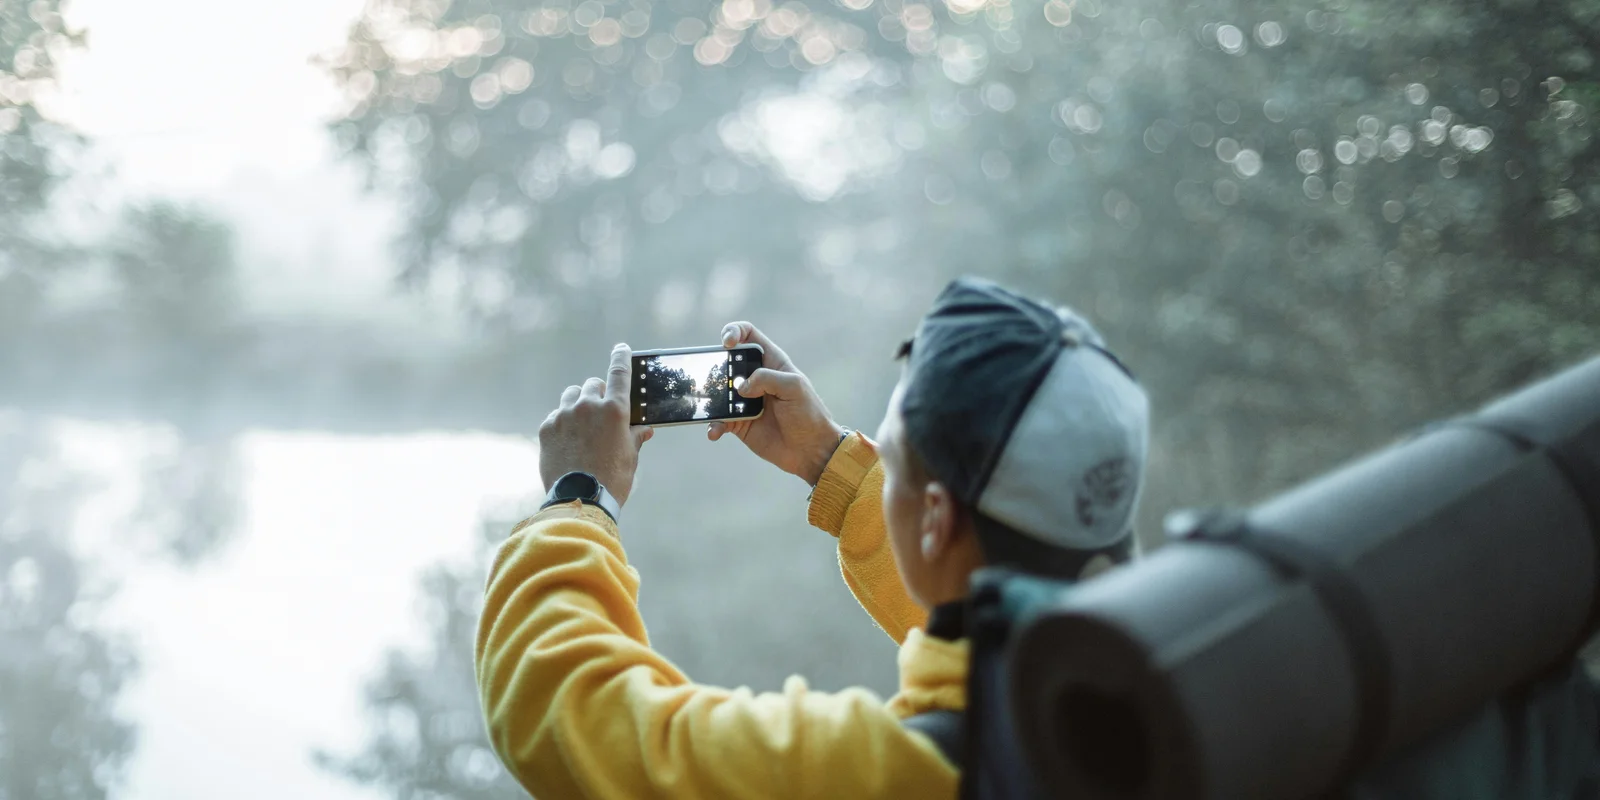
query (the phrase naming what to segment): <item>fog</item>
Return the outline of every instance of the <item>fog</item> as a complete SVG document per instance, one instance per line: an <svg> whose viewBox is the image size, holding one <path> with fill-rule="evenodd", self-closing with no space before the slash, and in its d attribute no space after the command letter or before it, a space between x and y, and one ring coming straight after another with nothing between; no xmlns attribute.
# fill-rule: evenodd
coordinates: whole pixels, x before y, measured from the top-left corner
<svg viewBox="0 0 1600 800"><path fill-rule="evenodd" d="M486 747L472 682L470 639L489 553L542 495L532 434L566 387L603 372L613 342L645 349L715 344L725 321L754 320L806 371L842 425L873 430L897 374L892 352L948 278L975 273L1076 308L1098 326L1152 395L1155 434L1138 535L1157 548L1166 511L1250 501L1600 349L1594 52L1583 5L1463 6L1453 3L1028 0L545 0L304 0L220 4L189 0L0 0L0 798L523 797ZM622 529L653 643L697 681L772 690L796 672L822 688L894 689L894 649L844 589L830 537L804 524L808 487L694 425L662 429L647 446Z"/></svg>

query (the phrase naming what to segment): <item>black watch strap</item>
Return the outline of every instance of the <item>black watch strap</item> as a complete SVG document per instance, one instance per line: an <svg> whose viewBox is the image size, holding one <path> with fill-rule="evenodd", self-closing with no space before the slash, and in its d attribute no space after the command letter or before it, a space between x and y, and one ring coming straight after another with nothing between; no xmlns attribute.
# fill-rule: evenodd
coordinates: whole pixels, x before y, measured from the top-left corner
<svg viewBox="0 0 1600 800"><path fill-rule="evenodd" d="M551 506L576 500L599 508L615 522L619 522L620 512L620 505L599 480L592 475L582 472L570 472L560 478L551 486L541 510Z"/></svg>

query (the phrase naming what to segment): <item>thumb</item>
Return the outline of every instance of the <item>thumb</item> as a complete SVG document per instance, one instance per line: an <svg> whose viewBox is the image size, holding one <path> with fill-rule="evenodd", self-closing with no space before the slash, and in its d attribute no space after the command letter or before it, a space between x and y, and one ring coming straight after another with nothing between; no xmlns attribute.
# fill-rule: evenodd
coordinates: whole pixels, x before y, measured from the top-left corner
<svg viewBox="0 0 1600 800"><path fill-rule="evenodd" d="M632 430L634 444L637 449L642 448L643 444L653 438L654 428L649 426L640 426Z"/></svg>
<svg viewBox="0 0 1600 800"><path fill-rule="evenodd" d="M753 372L738 391L743 397L750 398L769 396L779 400L789 400L799 397L803 389L804 377L798 374L778 371L767 368L761 368Z"/></svg>

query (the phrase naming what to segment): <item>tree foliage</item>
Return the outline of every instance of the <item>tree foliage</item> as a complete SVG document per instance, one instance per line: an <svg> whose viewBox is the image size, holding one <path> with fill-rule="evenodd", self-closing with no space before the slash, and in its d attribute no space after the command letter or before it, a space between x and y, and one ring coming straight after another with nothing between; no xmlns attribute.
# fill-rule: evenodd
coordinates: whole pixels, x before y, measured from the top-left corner
<svg viewBox="0 0 1600 800"><path fill-rule="evenodd" d="M378 178L411 198L409 276L451 271L481 289L466 296L490 321L601 340L653 317L658 335L699 317L669 311L701 296L710 307L732 273L753 287L740 298L781 295L792 302L756 311L790 319L843 294L882 297L962 271L994 275L1084 307L1139 364L1162 412L1158 449L1186 455L1160 478L1181 499L1253 497L1428 416L1475 402L1595 348L1597 327L1590 136L1594 18L1583 3L1449 0L1401 7L1350 0L1122 4L976 0L932 4L863 0L776 4L762 0L505 3L494 0L382 0L371 7L334 63L352 104L337 132Z"/></svg>
<svg viewBox="0 0 1600 800"><path fill-rule="evenodd" d="M726 416L730 413L730 391L726 360L712 367L700 385L701 394L707 397L706 415L710 418L718 418Z"/></svg>
<svg viewBox="0 0 1600 800"><path fill-rule="evenodd" d="M695 408L695 381L685 370L665 366L658 362L649 365L650 375L647 381L650 387L656 389L655 393L648 395L645 401L649 403L647 419L663 419L688 418Z"/></svg>
<svg viewBox="0 0 1600 800"><path fill-rule="evenodd" d="M103 598L87 566L70 546L71 527L82 496L82 483L55 458L37 430L41 420L14 414L0 415L0 798L95 800L115 789L133 744L133 727L116 712L115 701L136 663L127 642L96 625L96 612ZM41 117L34 100L54 82L56 65L66 51L80 43L81 35L65 28L57 0L0 0L0 341L33 320L48 288L70 265L76 252L38 234L37 226L57 185L71 173L67 163L80 142L71 132Z"/></svg>
<svg viewBox="0 0 1600 800"><path fill-rule="evenodd" d="M816 380L849 396L828 399L846 418L881 413L887 366L847 349L868 336L896 342L943 279L961 273L986 274L1078 307L1100 326L1152 393L1156 428L1141 534L1154 542L1160 514L1181 503L1251 501L1433 417L1454 413L1600 348L1599 152L1593 142L1600 12L1591 0L1202 0L942 0L543 0L374 0L331 66L351 104L334 132L376 181L407 198L406 278L458 281L464 302L489 326L519 340L555 391L594 359L565 342L687 336L690 327L742 316L793 334L788 349L841 354ZM857 339L814 321L826 311Z"/></svg>
<svg viewBox="0 0 1600 800"><path fill-rule="evenodd" d="M428 651L417 654L391 650L382 673L368 685L367 698L374 733L363 750L350 756L321 751L316 757L321 765L356 781L381 787L395 797L413 800L448 798L455 800L507 800L528 796L500 766L488 742L481 719L471 656L478 613L481 607L481 575L491 547L502 539L511 521L497 520L483 524L479 559L471 567L441 566L431 570L422 583L426 611L424 616L433 644Z"/></svg>
<svg viewBox="0 0 1600 800"><path fill-rule="evenodd" d="M47 798L54 800L101 800L115 789L134 743L134 726L116 712L115 701L137 663L130 647L121 636L98 627L95 618L105 599L86 565L68 543L83 489L78 477L66 471L24 419L0 418L0 799Z"/></svg>
<svg viewBox="0 0 1600 800"><path fill-rule="evenodd" d="M62 19L59 0L0 0L0 335L30 319L46 286L69 259L63 247L37 235L35 228L40 213L45 210L55 189L69 173L68 161L80 142L73 133L41 116L35 99L54 83L56 65L65 52L80 43L82 35L67 28Z"/></svg>
<svg viewBox="0 0 1600 800"><path fill-rule="evenodd" d="M57 65L69 50L84 45L83 33L66 28L58 0L0 0L0 373L6 386L21 387L45 372L82 394L126 379L137 358L123 359L122 374L87 376L72 369L85 348L100 356L109 341L126 354L186 350L176 357L192 359L217 343L211 335L229 309L230 234L224 227L189 209L158 203L129 209L106 240L75 240L61 232L61 210L54 205L59 187L79 177L74 160L86 144L77 134L42 115L35 101L53 85ZM120 633L102 628L97 616L114 591L104 583L104 564L79 552L74 542L74 520L90 488L50 449L43 416L8 410L0 414L0 799L91 800L116 791L135 742L135 726L117 708L122 689L137 665L135 651ZM159 552L189 564L215 549L232 527L232 443L221 435L203 444L179 443L180 456L155 462L147 479L146 512L135 528ZM97 285L104 290L87 299L82 285Z"/></svg>

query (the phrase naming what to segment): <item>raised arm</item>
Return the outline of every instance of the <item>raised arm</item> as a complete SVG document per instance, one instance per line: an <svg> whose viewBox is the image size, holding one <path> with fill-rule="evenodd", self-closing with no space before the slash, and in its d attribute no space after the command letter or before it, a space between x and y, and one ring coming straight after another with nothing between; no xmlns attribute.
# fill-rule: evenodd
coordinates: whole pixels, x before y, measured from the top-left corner
<svg viewBox="0 0 1600 800"><path fill-rule="evenodd" d="M640 576L627 562L614 521L602 507L574 500L547 508L515 529L494 560L475 643L476 676L492 744L509 769L532 794L544 800L568 798L717 798L954 797L957 777L930 741L903 728L898 716L914 711L910 689L888 707L866 690L814 693L796 676L778 693L763 694L696 685L650 646L636 603ZM547 486L568 472L586 472L608 489L621 507L629 494L640 447L650 438L649 430L627 426L630 351L618 345L607 377L569 388L540 429L540 471Z"/></svg>
<svg viewBox="0 0 1600 800"><path fill-rule="evenodd" d="M723 343L727 348L749 343L760 344L765 352L763 369L754 373L741 391L746 397L766 397L766 412L758 420L711 424L708 436L713 440L734 433L758 456L814 486L808 521L839 539L839 561L845 582L874 620L898 643L903 643L908 629L925 625L926 613L911 600L902 583L889 548L882 512L882 474L874 444L859 432L846 436L810 383L784 351L748 322L734 322L723 328Z"/></svg>
<svg viewBox="0 0 1600 800"><path fill-rule="evenodd" d="M910 598L901 579L888 543L882 508L883 473L873 442L862 433L851 434L841 443L824 470L811 499L808 515L811 524L835 536L839 540L838 555L842 574L847 585L867 612L898 644L903 642L910 628L926 626L927 613Z"/></svg>

